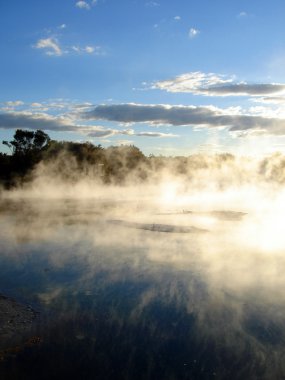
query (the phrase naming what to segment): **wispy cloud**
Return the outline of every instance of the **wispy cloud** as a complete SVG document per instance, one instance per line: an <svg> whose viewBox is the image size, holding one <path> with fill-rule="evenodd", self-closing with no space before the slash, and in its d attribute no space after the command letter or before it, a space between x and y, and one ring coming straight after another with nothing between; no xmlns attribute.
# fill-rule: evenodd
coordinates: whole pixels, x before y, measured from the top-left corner
<svg viewBox="0 0 285 380"><path fill-rule="evenodd" d="M17 101L8 101L4 103L6 106L11 107L18 107L24 105L24 102L20 100L15 100Z"/></svg>
<svg viewBox="0 0 285 380"><path fill-rule="evenodd" d="M178 135L176 134L169 133L153 132L138 132L140 133L136 133L136 136L153 137L165 138L174 137L178 137Z"/></svg>
<svg viewBox="0 0 285 380"><path fill-rule="evenodd" d="M241 11L237 16L239 18L245 18L249 15L244 11Z"/></svg>
<svg viewBox="0 0 285 380"><path fill-rule="evenodd" d="M233 77L228 77L223 75L212 73L190 72L171 79L155 82L152 87L154 89L164 90L168 92L183 92L192 93L197 95L218 96L265 96L285 92L285 84L271 83L254 83L250 84L245 82L235 82Z"/></svg>
<svg viewBox="0 0 285 380"><path fill-rule="evenodd" d="M53 56L53 55L57 56L61 56L63 53L63 52L56 38L50 37L48 38L44 38L37 41L36 45L33 46L38 49L43 49L47 55Z"/></svg>
<svg viewBox="0 0 285 380"><path fill-rule="evenodd" d="M282 98L282 96L273 96L263 97L253 98L252 101L257 103L272 104L278 105L279 104L285 104L285 94Z"/></svg>
<svg viewBox="0 0 285 380"><path fill-rule="evenodd" d="M103 55L105 54L103 50L100 46L94 46L88 45L84 47L76 46L72 46L73 53L74 52L75 52L79 54L90 54L99 55Z"/></svg>
<svg viewBox="0 0 285 380"><path fill-rule="evenodd" d="M160 3L159 3L155 1L149 1L144 4L148 7L153 7L151 8L156 7L160 6Z"/></svg>
<svg viewBox="0 0 285 380"><path fill-rule="evenodd" d="M190 28L189 33L188 31L188 35L190 39L194 39L196 37L200 34L200 31L198 29L194 28Z"/></svg>
<svg viewBox="0 0 285 380"><path fill-rule="evenodd" d="M88 134L89 137L93 137L102 138L110 137L114 135L122 135L133 136L134 134L134 130L130 129L125 130L109 129L111 128L98 127Z"/></svg>
<svg viewBox="0 0 285 380"><path fill-rule="evenodd" d="M181 20L181 16L178 16L178 15L174 17L175 22L176 21L180 21Z"/></svg>
<svg viewBox="0 0 285 380"><path fill-rule="evenodd" d="M67 115L67 114L71 115L75 113L86 111L92 108L92 103L84 102L86 103L79 103L68 100L62 99L50 99L41 102L35 101L29 103L25 103L20 100L4 102L0 103L0 113L8 111L19 111L29 113L34 113L45 112L49 111L54 115L58 114L59 116L63 114Z"/></svg>
<svg viewBox="0 0 285 380"><path fill-rule="evenodd" d="M37 41L33 47L37 49L42 49L46 55L51 56L60 56L74 54L74 53L82 55L82 54L95 55L105 55L105 53L101 46L96 45L92 45L80 46L79 45L67 46L62 47L59 41L56 37L47 37L49 38L44 38Z"/></svg>
<svg viewBox="0 0 285 380"><path fill-rule="evenodd" d="M142 131L144 132L136 132L132 129L123 130L113 129L108 129L101 127L89 133L88 134L89 137L95 137L100 138L105 137L103 138L109 137L115 135L123 135L132 136L145 137L164 138L177 137L179 136L171 133L153 132Z"/></svg>
<svg viewBox="0 0 285 380"><path fill-rule="evenodd" d="M44 107L43 106L43 104L37 102L33 102L32 104L31 102L31 107L40 108Z"/></svg>
<svg viewBox="0 0 285 380"><path fill-rule="evenodd" d="M128 145L133 144L133 141L132 140L120 139L121 140L117 140L116 145Z"/></svg>

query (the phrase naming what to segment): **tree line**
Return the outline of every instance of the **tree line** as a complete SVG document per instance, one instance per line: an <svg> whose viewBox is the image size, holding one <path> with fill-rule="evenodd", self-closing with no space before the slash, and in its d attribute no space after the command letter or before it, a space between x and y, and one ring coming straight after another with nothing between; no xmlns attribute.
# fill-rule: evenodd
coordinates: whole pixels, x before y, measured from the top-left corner
<svg viewBox="0 0 285 380"><path fill-rule="evenodd" d="M87 142L56 141L51 139L46 133L41 130L32 131L17 129L11 141L1 142L10 149L10 154L0 153L0 184L5 188L9 189L33 180L36 174L40 172L47 176L56 177L67 182L75 182L79 180L88 178L92 180L96 179L105 184L143 183L149 180L153 181L160 180L164 172L178 177L188 183L199 180L203 186L214 180L220 188L230 185L234 182L241 184L245 182L259 180L272 181L281 184L285 184L285 155L278 153L274 154L259 161L253 165L249 158L238 158L229 153L215 154L193 154L187 157L183 156L170 157L149 155L145 156L140 149L133 145L111 146L107 148Z"/></svg>
<svg viewBox="0 0 285 380"><path fill-rule="evenodd" d="M35 168L40 164L43 164L51 167L54 173L49 173L60 176L67 181L71 181L83 176L89 175L95 177L99 177L101 181L106 183L110 182L123 183L128 175L136 170L139 178L143 181L145 174L139 168L140 165L147 166L147 158L138 148L132 145L128 146L113 146L105 149L100 145L95 145L89 142L78 143L80 142L60 141L52 140L46 133L41 130L32 131L17 129L11 141L2 141L2 143L10 149L10 154L0 153L0 180L4 187L9 188L28 181L32 179Z"/></svg>

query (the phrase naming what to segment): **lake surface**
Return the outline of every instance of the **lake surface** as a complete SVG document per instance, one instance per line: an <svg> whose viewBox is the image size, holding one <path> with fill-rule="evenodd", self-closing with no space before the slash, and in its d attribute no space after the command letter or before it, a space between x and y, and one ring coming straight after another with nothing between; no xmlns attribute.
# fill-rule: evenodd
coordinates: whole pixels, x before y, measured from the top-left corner
<svg viewBox="0 0 285 380"><path fill-rule="evenodd" d="M191 205L173 207L149 202L97 200L21 200L3 199L0 204L0 293L24 305L29 305L37 314L28 332L18 336L17 342L2 342L6 349L0 362L0 379L6 379L203 379L285 379L285 262L282 244L270 248L264 241L264 229L256 229L256 222L246 210L205 208L197 210Z"/></svg>

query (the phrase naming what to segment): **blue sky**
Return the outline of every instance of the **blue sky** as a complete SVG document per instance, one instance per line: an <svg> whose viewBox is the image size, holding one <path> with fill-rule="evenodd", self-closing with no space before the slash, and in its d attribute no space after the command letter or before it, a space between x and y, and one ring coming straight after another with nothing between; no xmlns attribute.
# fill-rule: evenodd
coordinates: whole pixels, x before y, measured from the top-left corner
<svg viewBox="0 0 285 380"><path fill-rule="evenodd" d="M160 1L136 0L61 0L12 0L0 3L1 24L0 29L1 58L0 63L0 128L1 140L11 140L16 128L44 129L52 138L60 140L87 141L105 146L125 144L135 144L147 154L186 155L198 152L230 152L240 154L267 154L275 150L284 151L285 144L285 0L239 0ZM0 149L6 153L4 145Z"/></svg>

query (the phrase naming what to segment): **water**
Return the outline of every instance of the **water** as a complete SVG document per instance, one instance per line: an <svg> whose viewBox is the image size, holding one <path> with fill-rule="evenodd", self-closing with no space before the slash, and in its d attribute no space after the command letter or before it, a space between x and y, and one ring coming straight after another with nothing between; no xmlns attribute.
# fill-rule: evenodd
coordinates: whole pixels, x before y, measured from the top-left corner
<svg viewBox="0 0 285 380"><path fill-rule="evenodd" d="M285 379L284 259L282 250L269 252L248 241L244 234L250 215L229 210L219 211L212 209L201 211L177 208L170 210L150 203L124 202L101 200L76 201L72 200L2 200L0 211L0 292L30 306L39 313L31 328L30 335L20 337L15 351L7 341L5 346L11 349L0 362L0 379L230 379ZM26 344L31 337L38 337L36 344Z"/></svg>

